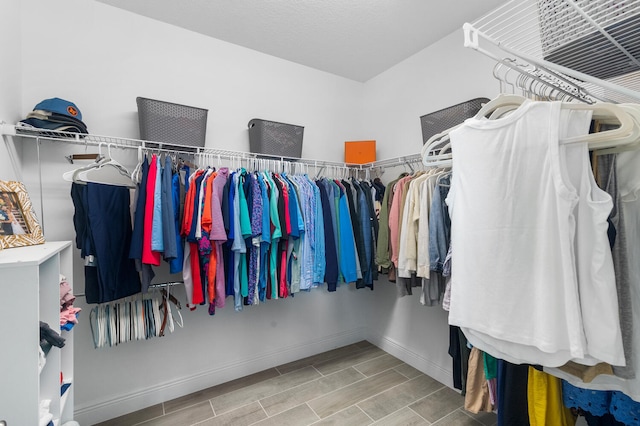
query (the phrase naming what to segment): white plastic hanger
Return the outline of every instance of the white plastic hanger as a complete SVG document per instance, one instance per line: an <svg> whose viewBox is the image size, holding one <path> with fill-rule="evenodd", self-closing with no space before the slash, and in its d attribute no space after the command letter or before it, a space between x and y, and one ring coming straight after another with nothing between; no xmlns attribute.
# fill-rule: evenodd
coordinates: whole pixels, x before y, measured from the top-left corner
<svg viewBox="0 0 640 426"><path fill-rule="evenodd" d="M111 157L111 144L108 144L108 155L106 160L97 164L98 165L74 174L74 182L87 182L104 184L108 185L123 186L131 188L135 188L136 186L127 169Z"/></svg>
<svg viewBox="0 0 640 426"><path fill-rule="evenodd" d="M100 164L109 160L102 155L102 148L103 142L100 142L98 146L98 152L99 150L98 156L95 162L89 164L73 170L65 172L62 177L66 181L70 182L74 182L76 174L81 171L91 169L96 167ZM87 182L79 182L78 183L84 184Z"/></svg>
<svg viewBox="0 0 640 426"><path fill-rule="evenodd" d="M619 105L608 103L598 103L590 105L584 104L562 103L563 109L567 109L581 111L585 111L589 110L593 111L592 118L607 122L620 123L619 127L614 129L601 132L561 139L560 143L570 144L573 143L588 143L590 149L599 149L615 147L630 144L637 141L637 125L629 112Z"/></svg>
<svg viewBox="0 0 640 426"><path fill-rule="evenodd" d="M639 144L640 122L640 111L636 105L619 105L607 103L599 103L590 105L584 104L562 103L562 109L579 110L588 110L593 111L593 118L608 123L620 124L615 129L579 136L562 139L559 143L589 143L589 148L598 150L609 149L614 150L606 152L619 152ZM457 126L433 136L425 143L422 150L423 164L430 167L443 166L447 167L451 165L452 154L450 152L449 132L460 126ZM496 119L511 110L516 109L524 103L527 98L517 95L502 94L484 105L476 115L476 119L487 117Z"/></svg>
<svg viewBox="0 0 640 426"><path fill-rule="evenodd" d="M131 174L131 179L136 183L140 183L142 179L142 165L144 160L145 154L144 156L142 148L140 145L137 149L138 153L137 158L138 158L138 162L134 170Z"/></svg>
<svg viewBox="0 0 640 426"><path fill-rule="evenodd" d="M571 137L562 139L559 143L588 143L591 149L599 149L613 147L632 143L636 141L634 130L635 123L628 112L618 105L609 103L584 104L570 103L562 103L562 108L579 111L593 111L593 118L608 122L618 123L621 125L614 129L592 134ZM479 119L487 116L494 112L500 111L500 115L510 108L517 107L523 104L526 98L516 95L500 95L483 106L480 111L476 114L475 118Z"/></svg>
<svg viewBox="0 0 640 426"><path fill-rule="evenodd" d="M619 106L625 110L631 117L634 122L634 128L632 133L629 137L629 139L634 140L630 143L618 144L612 147L597 149L597 155L601 155L624 152L630 150L640 149L640 105L636 104L620 104Z"/></svg>
<svg viewBox="0 0 640 426"><path fill-rule="evenodd" d="M507 94L499 94L498 96L484 105L478 112L475 116L476 120L484 117L488 117L495 111L500 108L504 109L506 107L513 107L517 108L518 106L522 105L527 98L519 95Z"/></svg>

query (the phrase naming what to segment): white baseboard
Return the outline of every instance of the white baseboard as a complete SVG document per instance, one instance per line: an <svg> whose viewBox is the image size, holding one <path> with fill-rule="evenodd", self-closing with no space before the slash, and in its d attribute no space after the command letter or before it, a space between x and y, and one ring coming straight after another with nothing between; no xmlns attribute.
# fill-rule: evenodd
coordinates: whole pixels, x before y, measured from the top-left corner
<svg viewBox="0 0 640 426"><path fill-rule="evenodd" d="M403 346L394 340L379 334L370 331L366 338L369 342L377 346L383 350L440 382L451 388L453 387L452 374L452 370L446 369L421 355Z"/></svg>
<svg viewBox="0 0 640 426"><path fill-rule="evenodd" d="M354 329L316 339L311 340L287 347L283 347L268 353L263 353L258 356L245 358L233 363L176 380L126 394L113 399L98 402L88 405L75 407L75 420L82 425L91 425L195 392L203 389L292 361L303 358L339 347L348 345L365 339L367 335L367 327L359 327Z"/></svg>

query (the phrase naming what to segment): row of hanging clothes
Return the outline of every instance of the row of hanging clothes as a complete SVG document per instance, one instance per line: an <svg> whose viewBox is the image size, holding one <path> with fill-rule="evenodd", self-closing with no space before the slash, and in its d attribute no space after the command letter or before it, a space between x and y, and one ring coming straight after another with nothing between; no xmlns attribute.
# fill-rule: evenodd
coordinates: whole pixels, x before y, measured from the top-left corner
<svg viewBox="0 0 640 426"><path fill-rule="evenodd" d="M381 225L376 256L376 260L381 269L388 273L389 280L396 283L398 297L412 294L415 287L420 287L420 303L429 306L442 303L445 289L444 265L449 247L450 223L449 216L444 201L448 192L451 171L447 168L437 167L410 173L403 173L396 179L388 183L381 207L380 218Z"/></svg>
<svg viewBox="0 0 640 426"><path fill-rule="evenodd" d="M221 167L222 160L214 155L200 154L196 158L202 167L177 159L175 154L139 149L137 166L131 174L111 157L110 153L90 165L67 173L66 178L71 181L77 245L85 262L86 298L88 303L106 303L147 291L155 276L154 268L165 262L172 274L182 274L189 308L207 304L211 314L224 305L227 297L233 297L235 310L271 299L282 298L327 283L328 291L335 291L338 283L355 283L357 288L372 288L378 273L375 260L378 225L377 213L385 190L379 179L359 179L348 174L349 168L325 166L331 177L310 178L303 165L280 162L236 159L232 168ZM132 202L130 189L136 189Z"/></svg>
<svg viewBox="0 0 640 426"><path fill-rule="evenodd" d="M640 105L617 105L604 103L591 105L534 101L513 95L501 95L459 126L432 137L423 147L423 163L430 168L452 167L444 202L450 218L450 242L444 270L450 269L447 310L450 327L450 353L454 363L454 385L465 394L465 405L476 411L498 411L498 424L574 424L576 413L584 415L590 425L640 423L640 265L633 260L640 247L640 206L637 195L640 186ZM498 360L492 369L487 367L487 359Z"/></svg>
<svg viewBox="0 0 640 426"><path fill-rule="evenodd" d="M237 169L206 167L196 170L185 179L185 201L180 234L186 240L183 274L189 307L208 304L208 312L213 315L216 308L224 307L226 298L232 295L235 310L240 311L244 306L255 305L273 299L285 298L327 283L327 291L335 291L338 283L356 283L357 288L368 287L373 289L373 281L378 278L374 260L374 247L377 230L377 221L374 205L375 189L368 180L327 178L311 179L307 173L275 172L269 171L255 163Z"/></svg>

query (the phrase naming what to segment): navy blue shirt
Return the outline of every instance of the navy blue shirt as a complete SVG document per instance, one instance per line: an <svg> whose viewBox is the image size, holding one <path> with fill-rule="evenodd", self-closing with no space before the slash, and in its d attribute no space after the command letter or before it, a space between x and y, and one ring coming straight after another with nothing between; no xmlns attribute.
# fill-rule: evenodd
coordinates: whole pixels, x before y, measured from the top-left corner
<svg viewBox="0 0 640 426"><path fill-rule="evenodd" d="M325 246L326 266L324 279L328 286L328 291L336 291L338 275L338 264L336 243L334 236L333 223L330 211L330 204L326 188L323 181L317 181L316 184L319 188L323 214Z"/></svg>

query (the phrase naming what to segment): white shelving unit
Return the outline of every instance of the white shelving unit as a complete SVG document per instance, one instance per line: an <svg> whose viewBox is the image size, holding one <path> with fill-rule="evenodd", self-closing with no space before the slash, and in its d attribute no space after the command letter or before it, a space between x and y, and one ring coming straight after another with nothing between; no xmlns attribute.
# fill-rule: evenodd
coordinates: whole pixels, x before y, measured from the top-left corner
<svg viewBox="0 0 640 426"><path fill-rule="evenodd" d="M46 358L46 364L40 373L38 368L39 320L48 323L52 329L59 331L60 299L60 274L64 275L72 288L72 245L70 241L50 242L40 245L5 249L0 251L0 335L4 339L0 348L0 374L2 386L0 393L0 420L4 420L8 426L39 425L39 408L41 400L51 400L50 409L55 426L73 419L73 383L61 398L61 371L65 382L73 382L73 330L59 333L66 339L64 348L52 347Z"/></svg>

